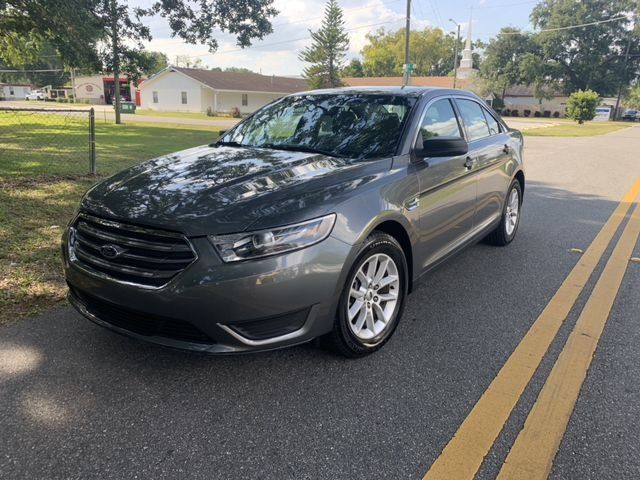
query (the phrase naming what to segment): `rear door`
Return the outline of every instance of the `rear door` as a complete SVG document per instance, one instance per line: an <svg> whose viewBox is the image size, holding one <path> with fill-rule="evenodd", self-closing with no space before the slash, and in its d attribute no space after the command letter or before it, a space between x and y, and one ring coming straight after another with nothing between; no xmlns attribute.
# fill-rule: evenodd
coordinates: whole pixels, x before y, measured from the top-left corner
<svg viewBox="0 0 640 480"><path fill-rule="evenodd" d="M420 216L420 237L418 258L421 259L423 268L435 263L462 243L471 234L476 201L476 182L466 164L466 155L460 156L436 157L427 158L414 164L419 184L419 195L414 204L408 208L419 208ZM417 134L424 144L432 137L451 137L464 138L463 132L454 109L453 100L448 97L440 97L427 104L420 121Z"/></svg>
<svg viewBox="0 0 640 480"><path fill-rule="evenodd" d="M467 97L457 97L455 101L461 118L464 125L469 143L470 172L477 181L477 201L474 219L474 231L480 231L501 217L505 194L509 186L510 178L507 167L508 162L513 161L510 144L510 138L506 130L480 102Z"/></svg>

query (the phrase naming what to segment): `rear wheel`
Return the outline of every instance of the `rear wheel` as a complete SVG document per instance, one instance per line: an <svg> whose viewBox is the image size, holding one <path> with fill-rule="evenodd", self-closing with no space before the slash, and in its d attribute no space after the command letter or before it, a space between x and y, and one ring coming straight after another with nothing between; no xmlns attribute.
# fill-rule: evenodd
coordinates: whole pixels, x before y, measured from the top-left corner
<svg viewBox="0 0 640 480"><path fill-rule="evenodd" d="M375 232L367 238L350 271L340 299L337 317L330 338L331 342L337 351L348 357L364 356L381 348L392 335L400 319L405 302L407 280L406 275L407 269L405 256L398 242L388 234Z"/></svg>
<svg viewBox="0 0 640 480"><path fill-rule="evenodd" d="M520 219L520 209L522 202L522 188L517 178L510 185L504 206L501 220L498 226L487 237L488 243L498 246L505 246L513 240L517 232Z"/></svg>

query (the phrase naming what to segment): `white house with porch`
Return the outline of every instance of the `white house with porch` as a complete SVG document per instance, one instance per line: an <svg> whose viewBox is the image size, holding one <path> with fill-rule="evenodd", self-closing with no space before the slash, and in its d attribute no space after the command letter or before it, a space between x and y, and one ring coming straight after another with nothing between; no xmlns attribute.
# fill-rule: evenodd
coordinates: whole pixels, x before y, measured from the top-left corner
<svg viewBox="0 0 640 480"><path fill-rule="evenodd" d="M201 69L182 68L171 66L150 77L139 86L141 107L159 111L205 112L209 109L214 112L229 112L236 108L242 113L250 113L273 100L288 94L309 89L303 79L247 73L224 72Z"/></svg>

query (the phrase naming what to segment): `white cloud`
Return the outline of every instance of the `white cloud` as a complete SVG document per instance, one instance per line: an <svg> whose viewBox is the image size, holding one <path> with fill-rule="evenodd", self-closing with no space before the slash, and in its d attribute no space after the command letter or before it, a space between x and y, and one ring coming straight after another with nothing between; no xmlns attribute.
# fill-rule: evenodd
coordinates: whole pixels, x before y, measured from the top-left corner
<svg viewBox="0 0 640 480"><path fill-rule="evenodd" d="M274 0L274 7L281 13L272 20L274 33L254 43L253 47L242 50L237 47L233 36L221 33L218 38L219 44L218 53L210 55L205 45L189 45L175 38L167 38L168 28L162 19L154 19L149 23L154 39L145 46L149 49L165 52L173 62L176 55L188 55L202 59L205 65L225 67L233 66L249 68L264 74L299 75L306 64L298 60L298 54L308 43L309 29L315 30L320 27L325 4L323 0L300 1L282 0ZM364 4L355 0L347 0L340 3L343 9L346 27L350 36L350 45L348 57L355 57L366 43L366 34L381 27L393 30L404 27L404 0L367 0ZM418 29L433 24L428 19L416 17L413 11L412 29Z"/></svg>

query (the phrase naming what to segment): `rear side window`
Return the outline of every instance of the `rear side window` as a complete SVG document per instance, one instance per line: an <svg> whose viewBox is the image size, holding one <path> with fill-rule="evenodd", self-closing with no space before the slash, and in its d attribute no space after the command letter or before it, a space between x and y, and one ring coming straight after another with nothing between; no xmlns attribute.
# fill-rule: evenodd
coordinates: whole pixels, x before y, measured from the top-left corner
<svg viewBox="0 0 640 480"><path fill-rule="evenodd" d="M490 132L491 135L495 135L499 133L500 133L500 127L498 121L485 109L483 109L484 115L485 113L485 118L487 121Z"/></svg>
<svg viewBox="0 0 640 480"><path fill-rule="evenodd" d="M456 99L461 115L467 131L469 141L480 139L490 135L490 131L481 106L474 101L462 99Z"/></svg>
<svg viewBox="0 0 640 480"><path fill-rule="evenodd" d="M423 142L434 137L439 137L460 138L462 137L459 125L451 103L449 99L443 99L435 102L428 107L423 119L420 129Z"/></svg>

